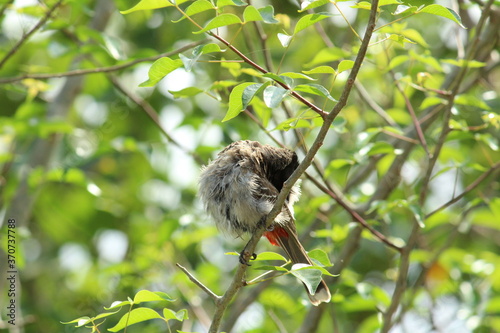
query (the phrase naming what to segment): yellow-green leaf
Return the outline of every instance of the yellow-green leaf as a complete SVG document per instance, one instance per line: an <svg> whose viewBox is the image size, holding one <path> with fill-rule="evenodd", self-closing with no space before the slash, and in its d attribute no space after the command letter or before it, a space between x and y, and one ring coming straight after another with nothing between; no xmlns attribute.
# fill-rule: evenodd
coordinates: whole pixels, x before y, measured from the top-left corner
<svg viewBox="0 0 500 333"><path fill-rule="evenodd" d="M163 57L155 61L151 67L148 73L149 79L139 85L139 87L150 87L155 85L167 75L171 72L183 65L182 60L178 59L173 60L173 59L167 57Z"/></svg>
<svg viewBox="0 0 500 333"><path fill-rule="evenodd" d="M243 16L245 24L247 22L258 21L262 21L263 19L259 11L253 6L247 6L244 11Z"/></svg>
<svg viewBox="0 0 500 333"><path fill-rule="evenodd" d="M137 323L153 319L161 319L162 317L155 311L149 308L142 307L134 309L130 312L123 315L119 322L113 327L108 330L112 332L117 332L127 327Z"/></svg>
<svg viewBox="0 0 500 333"><path fill-rule="evenodd" d="M344 60L340 62L338 66L338 73L341 73L347 70L350 70L353 66L354 65L354 61L350 60Z"/></svg>
<svg viewBox="0 0 500 333"><path fill-rule="evenodd" d="M134 303L137 304L144 302L157 301L172 301L175 300L168 295L162 292L152 292L148 290L139 290L134 297Z"/></svg>
<svg viewBox="0 0 500 333"><path fill-rule="evenodd" d="M222 121L223 122L227 121L235 117L244 109L243 104L242 98L245 88L249 86L255 84L251 82L245 82L235 87L231 92L229 98L229 108L225 116Z"/></svg>
<svg viewBox="0 0 500 333"><path fill-rule="evenodd" d="M319 66L314 68L314 69L303 71L303 73L308 74L334 74L337 72L330 66L322 65L324 66Z"/></svg>
<svg viewBox="0 0 500 333"><path fill-rule="evenodd" d="M194 34L198 34L217 28L234 24L242 24L242 22L239 17L233 14L229 14L225 13L227 14L222 14L214 18L201 30L194 32Z"/></svg>
<svg viewBox="0 0 500 333"><path fill-rule="evenodd" d="M304 0L301 5L301 10L300 8L299 12L307 11L306 10L318 7L326 4L330 2L329 0Z"/></svg>
<svg viewBox="0 0 500 333"><path fill-rule="evenodd" d="M197 0L188 6L185 11L186 16L182 16L179 20L172 21L175 23L179 22L184 19L188 16L192 16L209 10L215 9L215 8L210 1L206 0Z"/></svg>
<svg viewBox="0 0 500 333"><path fill-rule="evenodd" d="M425 7L416 12L419 13L426 13L439 16L444 17L453 21L460 25L461 27L465 29L465 28L462 24L460 16L453 10L444 6L435 4L431 4L431 5Z"/></svg>
<svg viewBox="0 0 500 333"><path fill-rule="evenodd" d="M332 14L328 13L316 13L314 14L309 14L302 17L297 23L294 30L294 35L308 27L324 19L332 16Z"/></svg>
<svg viewBox="0 0 500 333"><path fill-rule="evenodd" d="M161 8L173 6L174 5L167 0L142 0L133 7L129 9L124 11L120 11L121 14L128 14L137 11L156 9Z"/></svg>

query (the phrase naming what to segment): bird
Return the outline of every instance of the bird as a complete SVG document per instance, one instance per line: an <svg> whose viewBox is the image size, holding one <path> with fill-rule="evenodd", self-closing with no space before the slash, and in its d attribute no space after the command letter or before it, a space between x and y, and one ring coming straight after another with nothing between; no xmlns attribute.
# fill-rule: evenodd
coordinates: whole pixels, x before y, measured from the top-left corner
<svg viewBox="0 0 500 333"><path fill-rule="evenodd" d="M255 141L241 140L232 143L222 150L214 160L202 168L199 181L199 195L206 211L215 221L218 230L225 234L240 237L244 234L253 232L264 224L268 215L272 209L285 182L299 165L298 157L295 152L286 148L279 148ZM263 234L272 245L280 246L294 264L314 265L299 240L295 223L293 205L299 199L300 190L298 185L293 185L280 212ZM314 293L310 293L306 287L311 303L316 306L323 302L329 302L331 298L330 292L325 282L321 280ZM243 257L243 251L239 261L244 264L248 264Z"/></svg>

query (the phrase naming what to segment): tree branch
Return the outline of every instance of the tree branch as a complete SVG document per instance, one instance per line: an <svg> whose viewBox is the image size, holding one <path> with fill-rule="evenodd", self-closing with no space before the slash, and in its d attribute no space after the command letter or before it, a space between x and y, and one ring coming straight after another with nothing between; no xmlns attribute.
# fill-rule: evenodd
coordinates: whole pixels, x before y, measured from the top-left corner
<svg viewBox="0 0 500 333"><path fill-rule="evenodd" d="M105 73L118 71L135 65L139 63L154 61L160 58L175 55L207 42L208 39L204 39L196 42L189 43L177 49L158 55L137 59L123 64L106 67L73 70L65 72L57 73L26 74L14 77L0 79L0 84L10 83L19 81L30 78L33 79L44 79L65 77L78 76L99 73Z"/></svg>
<svg viewBox="0 0 500 333"><path fill-rule="evenodd" d="M187 275L190 280L203 290L206 294L212 298L215 303L219 301L221 297L217 295L213 292L195 277L184 267L178 263L176 263L176 266L180 269Z"/></svg>

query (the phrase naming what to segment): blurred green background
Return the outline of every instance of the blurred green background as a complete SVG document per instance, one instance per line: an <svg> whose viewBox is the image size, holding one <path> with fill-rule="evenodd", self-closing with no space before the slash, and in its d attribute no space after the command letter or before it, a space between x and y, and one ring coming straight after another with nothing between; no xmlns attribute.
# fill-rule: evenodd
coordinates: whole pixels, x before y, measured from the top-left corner
<svg viewBox="0 0 500 333"><path fill-rule="evenodd" d="M140 11L125 15L119 13L137 4L132 0L41 1L0 1L0 93L0 144L1 316L0 329L12 332L79 332L91 330L60 324L82 316L95 316L117 300L125 300L141 289L166 292L177 301L151 305L155 308L188 309L189 320L171 322L172 330L206 332L213 310L213 302L174 265L179 262L216 293L222 294L230 282L238 259L223 253L242 250L245 240L221 236L204 212L197 198L197 179L200 167L231 141L249 139L274 144L268 133L303 156L298 139L310 147L322 122L298 102L288 97L282 106L272 110L256 97L249 110L259 120L255 122L246 113L223 123L231 88L243 81L258 81L248 65L224 60L240 60L230 51L203 55L190 72L177 68L153 88L137 87L146 80L154 57L184 47L183 56L192 57L192 43L207 43L204 34L191 34L198 29L182 17L174 8ZM483 65L471 69L461 82L459 99L451 109L450 133L439 155L423 206L417 203L429 159L420 144L410 150L400 173L401 183L381 200L373 201L390 166L404 149L394 134L403 135L413 124L406 104L409 100L419 118L438 104L446 108L446 98L434 91L446 86L456 69L451 61L462 57L471 45L482 7L475 2L422 1L427 5L436 3L456 9L467 29L439 16L423 14L377 29L359 75L359 82L316 158L324 173L308 170L314 178L334 184L374 227L399 246L407 241L416 219L423 218L423 225L410 258L407 287L392 332L500 332L500 182L495 171L454 205L425 219L425 215L451 200L498 163L500 69L498 42L499 3L495 3L483 31L486 37L474 49ZM322 248L341 270L339 279L329 280L333 298L319 324L318 332L377 332L381 315L390 305L398 273L399 255L365 231L360 233L352 217L307 179L302 180L302 197L296 208L297 224L307 249ZM278 23L222 27L219 32L252 60L277 72L301 72L322 65L337 66L340 60L354 60L360 42L332 3L314 10L335 14L321 23L321 29L311 27L299 33L287 49L280 44L277 33L291 34L298 19L308 13L299 13L296 1L251 1L256 8L272 5ZM268 283L244 288L237 300L251 299L248 307L230 309L227 321L237 321L232 332L294 332L307 322L310 308L300 283L288 275ZM7 219L16 219L16 266L18 271L16 327L7 323ZM352 28L362 37L369 11L350 7L355 2L338 2ZM349 71L336 76L310 74L338 100ZM434 151L442 129L441 113L424 130L428 146ZM155 320L129 327L128 332L168 332L165 323ZM398 18L395 4L381 11L377 28ZM171 92L193 86L205 92L186 98L174 98ZM305 94L313 102L329 112L335 103L319 96ZM16 44L55 6L52 16L20 45ZM56 73L97 68L99 73L60 77ZM214 14L212 10L193 16L202 27ZM121 315L108 318L100 328L101 332L115 325ZM262 240L257 251L280 251ZM242 7L230 6L222 10L242 16ZM409 39L403 43L389 40L387 36L403 36ZM251 278L262 272L250 269ZM376 106L388 115L384 119ZM47 77L28 76L47 73Z"/></svg>

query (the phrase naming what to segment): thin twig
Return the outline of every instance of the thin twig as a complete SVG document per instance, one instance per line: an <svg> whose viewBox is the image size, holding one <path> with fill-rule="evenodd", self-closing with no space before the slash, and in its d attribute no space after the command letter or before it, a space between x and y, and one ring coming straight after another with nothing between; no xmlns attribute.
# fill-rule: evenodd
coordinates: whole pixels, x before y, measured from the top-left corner
<svg viewBox="0 0 500 333"><path fill-rule="evenodd" d="M213 301L217 303L220 299L221 297L217 295L213 292L195 277L184 267L178 263L176 263L176 266L180 268L188 277L189 279L199 287L209 296L213 299Z"/></svg>
<svg viewBox="0 0 500 333"><path fill-rule="evenodd" d="M193 42L185 45L175 50L174 50L154 56L137 59L123 64L106 67L73 70L65 72L56 73L26 74L9 78L0 79L0 84L15 82L30 78L31 79L44 79L77 76L98 73L115 72L130 67L139 63L154 61L160 58L175 55L207 42L208 39Z"/></svg>
<svg viewBox="0 0 500 333"><path fill-rule="evenodd" d="M479 184L492 174L500 169L500 162L498 162L485 172L482 174L473 182L466 187L463 192L458 195L426 215L425 217L426 219L430 217L440 211L450 206L458 201L464 197L468 193L475 189Z"/></svg>
<svg viewBox="0 0 500 333"><path fill-rule="evenodd" d="M400 305L400 301L403 295L406 290L407 284L408 271L410 262L410 255L418 239L420 228L419 224L414 219L411 233L401 255L399 267L399 272L398 277L395 284L395 289L392 296L390 304L383 315L383 323L381 331L383 333L388 333L393 324L392 319L394 314Z"/></svg>
<svg viewBox="0 0 500 333"><path fill-rule="evenodd" d="M356 81L355 86L358 92L361 97L365 102L370 107L385 121L391 126L394 127L399 128L398 124L393 120L381 106L376 103L374 99L373 99L360 81Z"/></svg>
<svg viewBox="0 0 500 333"><path fill-rule="evenodd" d="M193 157L193 158L198 164L203 165L205 162L201 157L193 151L191 151L180 143L170 135L162 125L159 118L157 113L153 107L145 100L136 95L131 92L126 90L124 86L121 84L117 78L109 74L108 77L113 84L119 91L132 100L135 104L139 106L154 123L169 142L178 147L182 151L187 154Z"/></svg>
<svg viewBox="0 0 500 333"><path fill-rule="evenodd" d="M396 87L402 96L405 102L407 109L409 112L419 140L427 155L428 156L430 156L430 154L428 146L419 121L417 117L414 109L407 95L394 75L391 70L391 74L393 74L393 76L395 83Z"/></svg>
<svg viewBox="0 0 500 333"><path fill-rule="evenodd" d="M360 215L346 202L338 195L332 190L327 188L320 183L313 177L307 175L309 180L312 182L325 193L329 195L332 198L350 214L354 219L354 220L360 224L377 238L391 248L401 253L402 248L396 245L389 240L381 233L375 229Z"/></svg>
<svg viewBox="0 0 500 333"><path fill-rule="evenodd" d="M61 4L65 0L60 0L54 4L45 14L43 18L14 45L0 61L0 70L9 58L13 56L28 39L39 29L49 20L52 14Z"/></svg>

